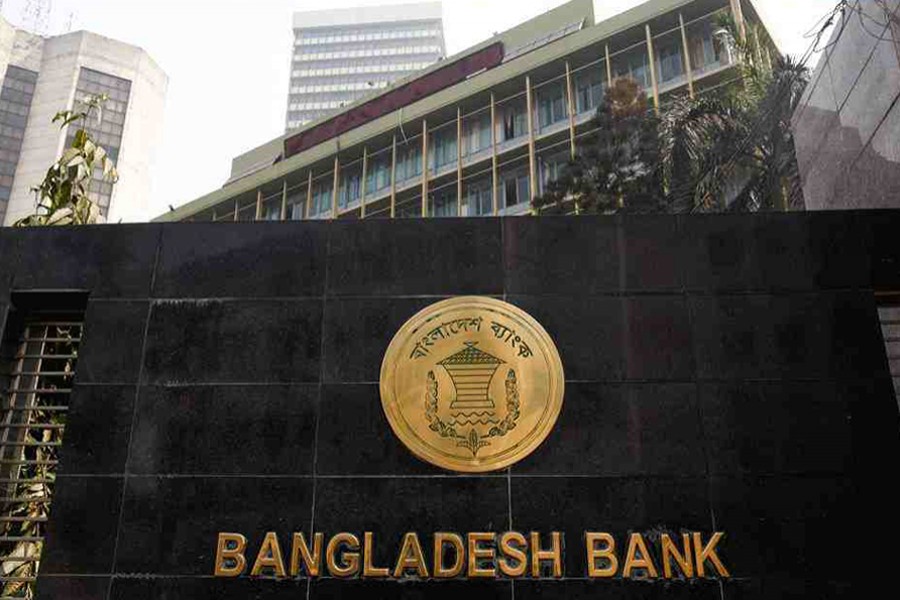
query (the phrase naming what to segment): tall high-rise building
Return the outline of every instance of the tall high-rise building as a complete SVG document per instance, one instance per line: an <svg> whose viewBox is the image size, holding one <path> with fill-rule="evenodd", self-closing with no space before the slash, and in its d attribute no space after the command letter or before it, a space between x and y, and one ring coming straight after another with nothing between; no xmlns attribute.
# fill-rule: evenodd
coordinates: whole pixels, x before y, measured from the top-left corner
<svg viewBox="0 0 900 600"><path fill-rule="evenodd" d="M89 190L90 197L100 206L102 215L107 222L142 220L147 217L151 188L151 167L158 142L168 78L148 54L140 48L84 31L46 37L16 28L0 17L0 202L0 223L9 225L35 211L36 201L32 188L40 184L47 170L71 142L77 125L62 130L52 119L58 111L77 108L88 96L104 94L109 98L99 115L86 126L97 142L107 149L121 177L115 186L96 173Z"/></svg>
<svg viewBox="0 0 900 600"><path fill-rule="evenodd" d="M286 129L291 130L334 112L368 94L386 87L391 83L425 68L442 59L446 54L443 30L442 7L440 2L304 12L294 14L294 47L291 72Z"/></svg>

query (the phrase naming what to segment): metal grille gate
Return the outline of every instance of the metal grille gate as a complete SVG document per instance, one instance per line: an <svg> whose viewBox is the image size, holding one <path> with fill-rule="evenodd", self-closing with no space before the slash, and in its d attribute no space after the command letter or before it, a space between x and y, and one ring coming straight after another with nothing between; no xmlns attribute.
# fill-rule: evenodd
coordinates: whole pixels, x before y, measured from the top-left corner
<svg viewBox="0 0 900 600"><path fill-rule="evenodd" d="M12 369L6 374L10 385L0 396L0 496L2 503L0 514L0 600L33 598L35 581L39 568L58 462L82 330L83 312L31 312L25 318L12 360L5 361Z"/></svg>

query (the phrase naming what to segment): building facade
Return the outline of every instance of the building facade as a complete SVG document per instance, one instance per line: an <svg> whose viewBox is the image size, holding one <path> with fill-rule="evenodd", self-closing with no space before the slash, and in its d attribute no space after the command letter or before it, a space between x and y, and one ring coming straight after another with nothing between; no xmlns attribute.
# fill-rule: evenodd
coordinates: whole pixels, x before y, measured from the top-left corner
<svg viewBox="0 0 900 600"><path fill-rule="evenodd" d="M7 226L35 211L35 196L31 189L40 184L48 168L61 154L65 145L71 143L75 130L72 125L63 130L51 120L58 111L77 108L87 96L105 94L109 98L98 118L88 123L87 128L97 142L107 149L120 174L120 181L114 185L96 175L91 185L90 196L100 206L102 217L110 222L146 219L151 190L151 171L161 129L168 78L148 54L140 48L84 31L52 37L43 37L15 28L0 17L0 75L3 81L0 100L0 221Z"/></svg>
<svg viewBox="0 0 900 600"><path fill-rule="evenodd" d="M594 117L608 87L619 77L636 80L657 107L678 94L699 94L734 82L739 75L733 46L720 17L732 17L744 31L747 23L762 24L749 0L652 0L598 24L594 22L592 0L574 0L451 58L406 81L388 87L378 95L345 108L332 117L272 141L235 160L231 179L223 188L161 216L159 220L238 221L338 218L473 216L523 213L572 156L580 139L593 132ZM760 26L757 35L769 35Z"/></svg>
<svg viewBox="0 0 900 600"><path fill-rule="evenodd" d="M900 208L900 68L900 0L852 0L840 15L834 31L802 101L793 118L794 137L807 209Z"/></svg>
<svg viewBox="0 0 900 600"><path fill-rule="evenodd" d="M304 12L294 14L294 43L289 92L286 130L290 131L338 111L356 100L386 87L393 82L406 77L443 59L446 53L443 30L442 7L440 2Z"/></svg>

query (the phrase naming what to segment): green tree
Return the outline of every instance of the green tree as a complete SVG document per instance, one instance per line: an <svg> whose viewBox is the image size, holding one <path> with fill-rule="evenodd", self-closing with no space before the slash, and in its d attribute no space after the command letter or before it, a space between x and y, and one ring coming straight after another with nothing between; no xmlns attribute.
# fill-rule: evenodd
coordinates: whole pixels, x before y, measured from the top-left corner
<svg viewBox="0 0 900 600"><path fill-rule="evenodd" d="M802 207L803 201L790 121L809 77L805 67L789 58L776 57L771 62L759 42L763 33L751 26L744 37L738 36L733 22L727 19L719 23L739 57L739 80L719 91L701 94L694 98L679 97L666 104L657 115L635 82L616 80L594 122L598 131L587 139L560 178L534 204L535 213L562 212L660 212L785 210ZM632 111L620 109L627 97L633 98Z"/></svg>
<svg viewBox="0 0 900 600"><path fill-rule="evenodd" d="M86 97L76 110L58 112L52 123L59 123L62 130L74 125L78 126L71 147L65 149L61 157L49 169L42 183L32 189L36 196L36 208L35 213L16 222L15 226L80 225L97 223L100 217L100 209L88 196L95 172L100 173L103 180L115 183L118 179L118 174L106 150L95 141L86 128L91 118L101 119L103 106L108 98L104 95Z"/></svg>
<svg viewBox="0 0 900 600"><path fill-rule="evenodd" d="M550 183L546 193L535 200L533 209L539 214L558 214L573 211L577 214L614 212L622 209L644 211L658 210L659 171L655 168L659 161L656 133L658 124L648 106L647 96L633 79L617 79L607 93L595 119L593 130L559 179Z"/></svg>

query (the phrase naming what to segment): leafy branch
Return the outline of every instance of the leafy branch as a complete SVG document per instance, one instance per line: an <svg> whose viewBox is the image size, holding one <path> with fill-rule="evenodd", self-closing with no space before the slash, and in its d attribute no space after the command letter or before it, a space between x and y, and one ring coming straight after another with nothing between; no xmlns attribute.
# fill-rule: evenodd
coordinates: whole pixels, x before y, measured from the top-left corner
<svg viewBox="0 0 900 600"><path fill-rule="evenodd" d="M83 99L78 110L62 111L56 114L52 122L59 123L61 131L73 125L78 125L72 144L48 170L42 183L31 190L36 196L36 212L14 223L18 227L33 226L80 225L97 223L100 218L100 207L90 199L89 194L95 172L99 172L101 179L113 183L118 182L118 173L106 150L95 141L87 129L87 124L95 114L98 121L102 118L102 108L108 99L107 95L95 95Z"/></svg>

